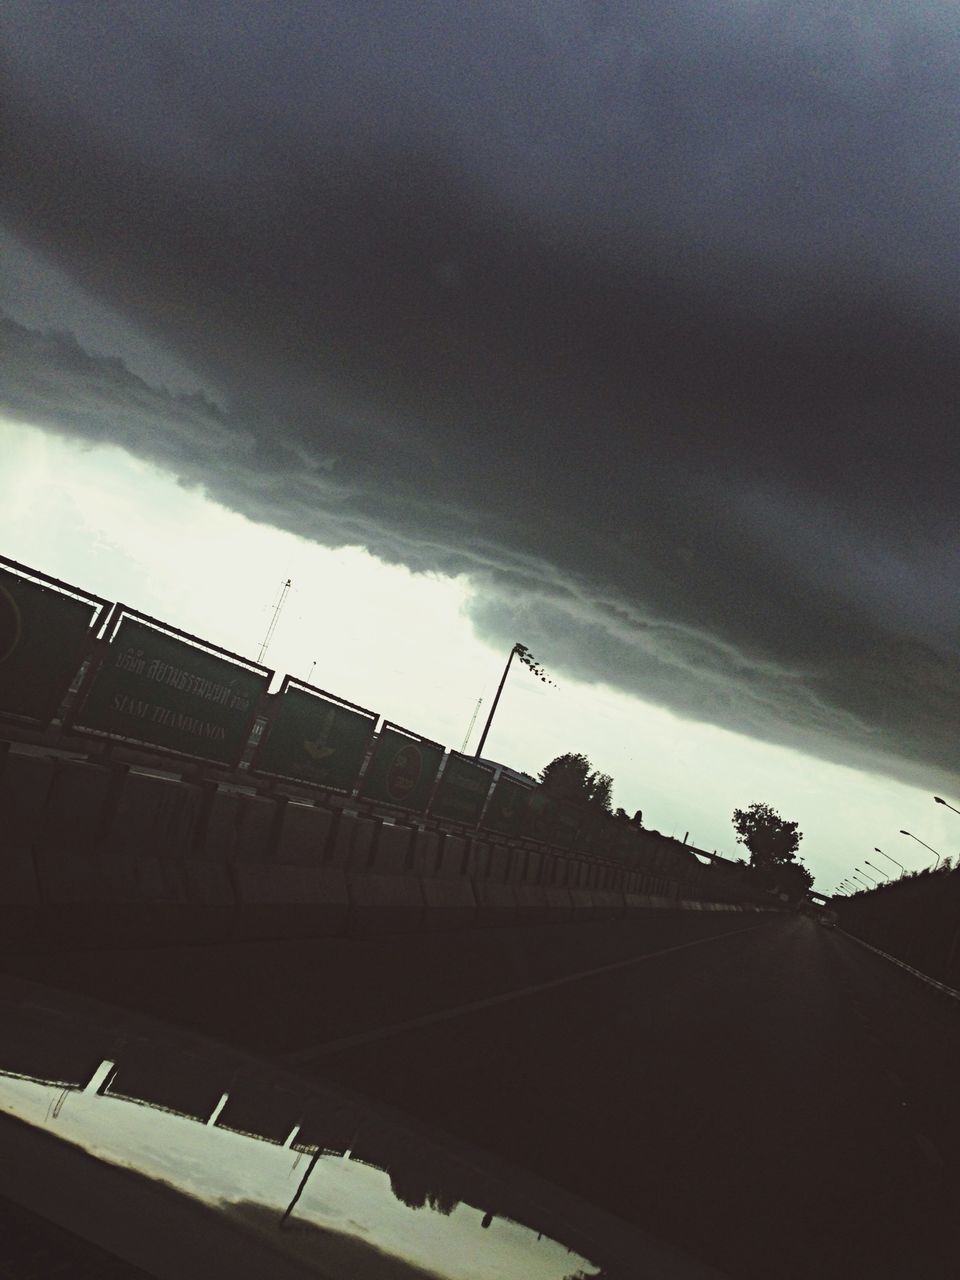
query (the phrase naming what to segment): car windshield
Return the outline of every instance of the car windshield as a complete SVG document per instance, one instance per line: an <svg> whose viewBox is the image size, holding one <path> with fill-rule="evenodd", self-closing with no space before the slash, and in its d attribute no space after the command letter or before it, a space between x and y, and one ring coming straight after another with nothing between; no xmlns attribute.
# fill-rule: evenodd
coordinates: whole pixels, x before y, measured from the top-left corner
<svg viewBox="0 0 960 1280"><path fill-rule="evenodd" d="M554 2L114 0L108 5L9 0L0 14L4 99L0 230L0 1117L11 1144L0 1205L0 1267L133 1275L292 1274L545 1280L649 1276L936 1277L954 1272L960 922L956 504L958 474L956 156L960 27L949 5Z"/></svg>

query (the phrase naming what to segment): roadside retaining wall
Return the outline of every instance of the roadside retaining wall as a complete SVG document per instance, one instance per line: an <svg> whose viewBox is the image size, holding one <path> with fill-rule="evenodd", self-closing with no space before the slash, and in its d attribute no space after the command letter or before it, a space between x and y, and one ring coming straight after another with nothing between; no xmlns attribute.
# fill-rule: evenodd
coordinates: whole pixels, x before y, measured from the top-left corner
<svg viewBox="0 0 960 1280"><path fill-rule="evenodd" d="M848 898L838 897L831 901L843 929L933 978L955 988L960 987L960 869L944 869L903 878Z"/></svg>
<svg viewBox="0 0 960 1280"><path fill-rule="evenodd" d="M486 835L364 811L355 805L310 803L299 797L175 778L126 766L8 748L0 757L0 900L4 945L120 946L455 929L613 918L635 909L758 910L762 904L703 899L695 884L530 843L491 839Z"/></svg>

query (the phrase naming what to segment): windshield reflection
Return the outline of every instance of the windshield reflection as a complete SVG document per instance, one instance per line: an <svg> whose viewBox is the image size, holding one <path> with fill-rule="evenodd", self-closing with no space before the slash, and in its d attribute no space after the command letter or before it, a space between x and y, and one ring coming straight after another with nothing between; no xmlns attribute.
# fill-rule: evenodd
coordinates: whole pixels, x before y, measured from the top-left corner
<svg viewBox="0 0 960 1280"><path fill-rule="evenodd" d="M272 1247L331 1274L383 1278L442 1277L446 1280L495 1280L512 1275L531 1280L564 1280L615 1275L594 1260L602 1244L580 1229L541 1192L534 1198L484 1159L469 1158L358 1102L214 1047L149 1039L126 1028L100 1033L100 1052L93 1051L98 1029L53 1007L19 1005L8 1024L13 1032L0 1046L0 1111L78 1146L105 1162L130 1169L200 1200L244 1229L270 1238Z"/></svg>

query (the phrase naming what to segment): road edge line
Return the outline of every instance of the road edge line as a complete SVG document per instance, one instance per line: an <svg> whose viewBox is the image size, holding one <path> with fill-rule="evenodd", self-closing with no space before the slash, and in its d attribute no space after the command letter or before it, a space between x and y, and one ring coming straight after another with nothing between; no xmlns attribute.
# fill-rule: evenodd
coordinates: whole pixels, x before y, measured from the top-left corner
<svg viewBox="0 0 960 1280"><path fill-rule="evenodd" d="M940 982L889 953L882 950L843 929L838 927L838 932L891 962L933 988L953 999L960 1001L960 991Z"/></svg>
<svg viewBox="0 0 960 1280"><path fill-rule="evenodd" d="M740 936L768 924L770 920L763 920L757 924L733 931L709 936L558 978L501 993L462 1005L437 1011L395 1024L320 1043L313 1047L279 1055L275 1060L288 1066L298 1066L333 1055L339 1052L444 1021L533 996L542 992L629 967L642 962L725 938Z"/></svg>

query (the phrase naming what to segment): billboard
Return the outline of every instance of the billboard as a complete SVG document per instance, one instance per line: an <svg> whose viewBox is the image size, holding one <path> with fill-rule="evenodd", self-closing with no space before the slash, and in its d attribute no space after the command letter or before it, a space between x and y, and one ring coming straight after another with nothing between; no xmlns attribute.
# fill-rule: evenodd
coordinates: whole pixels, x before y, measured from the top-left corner
<svg viewBox="0 0 960 1280"><path fill-rule="evenodd" d="M431 816L470 825L476 825L480 819L493 777L493 770L457 753L451 751L447 757L430 809Z"/></svg>
<svg viewBox="0 0 960 1280"><path fill-rule="evenodd" d="M82 663L97 623L102 621L108 602L6 559L0 557L0 714L45 727L53 719Z"/></svg>
<svg viewBox="0 0 960 1280"><path fill-rule="evenodd" d="M522 833L526 837L546 843L552 842L555 821L555 812L558 803L557 798L539 787L529 792Z"/></svg>
<svg viewBox="0 0 960 1280"><path fill-rule="evenodd" d="M423 813L429 800L445 750L440 744L429 741L389 723L385 723L377 739L372 756L360 784L359 796L364 799L393 805Z"/></svg>
<svg viewBox="0 0 960 1280"><path fill-rule="evenodd" d="M281 688L277 706L268 724L252 766L253 772L304 782L347 793L353 791L379 716L287 676Z"/></svg>
<svg viewBox="0 0 960 1280"><path fill-rule="evenodd" d="M530 788L501 775L496 782L483 819L483 826L497 832L518 837L524 834L528 801L533 792Z"/></svg>
<svg viewBox="0 0 960 1280"><path fill-rule="evenodd" d="M564 849L572 849L576 842L586 819L583 806L565 799L556 800L551 814L553 825L551 841Z"/></svg>
<svg viewBox="0 0 960 1280"><path fill-rule="evenodd" d="M118 605L108 626L109 645L85 684L72 724L78 731L100 735L229 766L237 764L249 737L258 702L268 685L272 671Z"/></svg>

